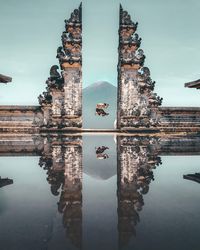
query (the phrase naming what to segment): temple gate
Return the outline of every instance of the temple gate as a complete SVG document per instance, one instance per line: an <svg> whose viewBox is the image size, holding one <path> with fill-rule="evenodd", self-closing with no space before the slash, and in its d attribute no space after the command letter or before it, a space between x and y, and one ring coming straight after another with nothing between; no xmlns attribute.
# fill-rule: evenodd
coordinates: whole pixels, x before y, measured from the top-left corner
<svg viewBox="0 0 200 250"><path fill-rule="evenodd" d="M137 33L135 33L137 28L138 23L134 23L126 10L125 12L120 4L120 13L119 36L119 44L118 81L118 90L117 127L118 129L136 127L146 127L155 126L159 124L158 106L160 106L162 102L162 98L153 93L155 82L151 80L150 74L150 70L146 67L144 67L145 56L143 50L139 48L141 43L141 39Z"/></svg>
<svg viewBox="0 0 200 250"><path fill-rule="evenodd" d="M82 128L82 5L80 5L79 9L75 9L71 16L69 20L65 20L65 30L62 34L62 46L58 47L57 52L57 57L59 61L61 71L61 75L58 71L59 67L57 65L53 65L50 70L50 76L46 82L47 86L46 88L46 92L39 96L39 102L42 107L43 112L44 116L43 127L67 128Z"/></svg>
<svg viewBox="0 0 200 250"><path fill-rule="evenodd" d="M45 92L38 97L40 105L34 106L20 106L18 105L0 106L0 133L38 133L46 131L54 131L62 129L67 131L82 129L82 4L79 8L74 10L68 20L65 20L65 30L62 34L62 46L58 47L57 52L57 57L59 61L60 67L53 65L50 70L50 76L46 82L47 86ZM155 132L165 132L170 133L176 132L199 133L200 129L200 107L161 107L162 100L154 91L155 82L151 78L149 68L144 66L145 56L143 50L140 49L141 39L136 32L138 23L134 23L126 10L125 12L120 4L119 42L118 81L117 114L117 127L119 131L125 130L131 132L139 128L150 131L149 128L156 127ZM198 81L187 85L194 86L198 86ZM3 83L12 79L2 79Z"/></svg>

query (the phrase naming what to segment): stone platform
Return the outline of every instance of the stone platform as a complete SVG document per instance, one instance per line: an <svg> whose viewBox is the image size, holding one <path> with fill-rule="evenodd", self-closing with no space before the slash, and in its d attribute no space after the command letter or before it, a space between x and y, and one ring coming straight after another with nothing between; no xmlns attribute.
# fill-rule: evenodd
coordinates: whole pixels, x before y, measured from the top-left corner
<svg viewBox="0 0 200 250"><path fill-rule="evenodd" d="M0 106L0 133L28 133L32 134L45 133L64 132L69 133L132 133L161 133L159 132L168 133L182 132L189 133L196 133L200 132L200 108L196 107L163 107L159 108L160 124L154 127L125 127L121 130L117 129L85 129L70 127L65 127L61 128L55 127L45 127L43 124L44 117L40 106Z"/></svg>

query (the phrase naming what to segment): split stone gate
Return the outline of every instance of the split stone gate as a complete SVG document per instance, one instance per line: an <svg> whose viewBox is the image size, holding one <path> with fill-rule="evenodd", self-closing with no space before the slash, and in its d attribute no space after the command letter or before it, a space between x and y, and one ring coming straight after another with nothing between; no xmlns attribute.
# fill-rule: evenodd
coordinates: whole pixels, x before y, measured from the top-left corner
<svg viewBox="0 0 200 250"><path fill-rule="evenodd" d="M146 127L155 126L159 123L158 107L161 103L162 99L156 95L153 91L155 83L150 79L150 72L148 68L144 66L145 56L143 50L140 49L141 39L136 32L137 28L137 24L132 21L128 12L123 10L120 4L119 45L118 80L118 95L117 128L138 127ZM79 9L74 10L69 20L65 20L65 30L62 35L62 44L57 51L57 56L60 65L61 75L58 71L58 66L53 65L50 71L50 76L46 82L47 85L46 92L39 96L39 100L44 116L43 126L52 127L73 127L82 128L82 6L80 5Z"/></svg>
<svg viewBox="0 0 200 250"><path fill-rule="evenodd" d="M53 65L50 70L50 75L46 82L46 90L38 97L40 106L0 106L0 132L17 132L19 131L31 133L47 130L51 131L64 130L82 130L82 4L79 8L74 10L68 20L65 20L65 29L61 35L62 44L57 50L57 58L59 62L59 66ZM195 132L200 131L200 108L180 107L161 107L162 99L154 91L155 82L151 78L149 68L144 66L145 58L144 52L140 47L141 43L141 39L136 32L138 23L133 22L128 12L124 10L120 4L119 13L119 18L118 77L117 116L117 129L129 131L139 128L143 129L156 127L159 131L170 132L178 131L191 132Z"/></svg>

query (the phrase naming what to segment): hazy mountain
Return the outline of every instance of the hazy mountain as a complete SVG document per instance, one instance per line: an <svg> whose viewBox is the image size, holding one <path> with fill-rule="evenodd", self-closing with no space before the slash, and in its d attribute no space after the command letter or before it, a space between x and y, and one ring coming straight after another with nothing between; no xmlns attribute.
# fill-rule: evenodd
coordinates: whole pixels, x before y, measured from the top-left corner
<svg viewBox="0 0 200 250"><path fill-rule="evenodd" d="M86 128L113 128L114 126L114 122L116 118L117 95L117 88L111 84L107 82L103 81L101 81L93 84L83 89L83 127ZM100 117L96 115L95 114L95 108L97 103L108 103L110 108L106 109L110 116Z"/></svg>
<svg viewBox="0 0 200 250"><path fill-rule="evenodd" d="M113 136L101 135L102 136L94 135L84 135L83 138L83 155L84 153L83 162L83 172L93 178L100 180L107 180L116 175L117 167L116 146L115 141ZM102 160L98 159L96 154L95 147L105 146L109 148L103 153L106 153L109 157L108 159Z"/></svg>

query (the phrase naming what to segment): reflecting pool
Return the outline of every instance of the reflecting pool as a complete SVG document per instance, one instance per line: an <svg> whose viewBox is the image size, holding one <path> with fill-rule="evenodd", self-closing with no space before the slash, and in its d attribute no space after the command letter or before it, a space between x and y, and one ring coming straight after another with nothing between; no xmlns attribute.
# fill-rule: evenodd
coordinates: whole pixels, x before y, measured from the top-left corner
<svg viewBox="0 0 200 250"><path fill-rule="evenodd" d="M200 137L190 137L163 138L142 136L93 135L78 136L60 135L14 137L4 136L0 140L0 250L59 250L70 249L101 250L133 249L144 250L148 249L161 250L179 250L199 250L200 212L200 179L198 173L200 173Z"/></svg>

